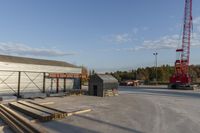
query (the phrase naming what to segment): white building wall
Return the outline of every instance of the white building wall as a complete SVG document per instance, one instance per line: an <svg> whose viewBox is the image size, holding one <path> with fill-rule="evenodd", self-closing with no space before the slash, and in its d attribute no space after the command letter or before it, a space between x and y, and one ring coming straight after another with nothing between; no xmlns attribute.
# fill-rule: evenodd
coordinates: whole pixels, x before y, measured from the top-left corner
<svg viewBox="0 0 200 133"><path fill-rule="evenodd" d="M64 67L56 66L39 65L29 64L15 63L5 62L0 62L0 70L16 71L24 71L39 72L45 72L60 73L81 73L81 68Z"/></svg>
<svg viewBox="0 0 200 133"><path fill-rule="evenodd" d="M23 93L32 92L41 92L43 88L43 72L50 73L76 73L80 74L81 72L81 68L62 67L56 66L48 66L40 65L26 64L14 63L4 62L0 62L0 95L12 95L16 93L17 93L18 85L18 71L22 71L21 74L20 91L23 95ZM74 85L74 79L66 79L66 89L73 89ZM50 92L51 90L51 79L46 78L45 86L46 90L46 92ZM59 79L59 90L63 92L64 86L64 79ZM53 83L52 90L54 93L56 90L56 79L53 79ZM36 84L33 84L31 80L34 80L32 81Z"/></svg>

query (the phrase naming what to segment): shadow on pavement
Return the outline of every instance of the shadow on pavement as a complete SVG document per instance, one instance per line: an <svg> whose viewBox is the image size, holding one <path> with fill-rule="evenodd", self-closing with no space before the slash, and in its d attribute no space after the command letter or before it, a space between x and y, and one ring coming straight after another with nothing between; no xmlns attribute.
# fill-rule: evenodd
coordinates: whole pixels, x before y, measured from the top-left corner
<svg viewBox="0 0 200 133"><path fill-rule="evenodd" d="M133 89L129 88L121 88L120 90L121 94L144 94L155 95L159 94L161 96L166 96L181 97L196 98L200 98L200 93L196 92L197 93L193 92L184 92L172 90L161 90L163 91L159 90L155 89L156 90L146 89L140 89L142 88L138 89L132 88Z"/></svg>
<svg viewBox="0 0 200 133"><path fill-rule="evenodd" d="M50 129L49 133L101 133L99 132L88 129L76 126L69 124L68 125L65 121L65 123L61 121L55 121L57 120L53 121L52 121L44 123L42 124L48 129Z"/></svg>
<svg viewBox="0 0 200 133"><path fill-rule="evenodd" d="M90 120L95 122L99 122L97 123L108 125L119 129L133 133L143 133L143 132L133 129L121 126L122 125L118 125L111 123L100 120L99 120L89 117L81 115L77 115L75 116L79 117Z"/></svg>

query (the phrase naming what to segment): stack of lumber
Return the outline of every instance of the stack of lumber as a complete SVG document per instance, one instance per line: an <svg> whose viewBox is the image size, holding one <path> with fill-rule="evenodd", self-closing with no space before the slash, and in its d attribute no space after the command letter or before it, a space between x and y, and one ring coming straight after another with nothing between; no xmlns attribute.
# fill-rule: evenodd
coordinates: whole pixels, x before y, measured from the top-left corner
<svg viewBox="0 0 200 133"><path fill-rule="evenodd" d="M9 106L18 111L27 115L40 121L47 121L59 119L65 118L65 117L82 113L85 113L91 111L91 109L80 109L72 111L67 112L62 110L60 110L53 108L40 104L30 101L16 101L18 102L13 102L9 103Z"/></svg>
<svg viewBox="0 0 200 133"><path fill-rule="evenodd" d="M47 133L47 132L44 128L39 125L35 123L30 123L30 121L24 117L13 110L12 110L6 106L2 104L0 104L0 117L14 132L19 133Z"/></svg>
<svg viewBox="0 0 200 133"><path fill-rule="evenodd" d="M118 91L116 90L105 90L104 92L104 96L117 96L118 95Z"/></svg>
<svg viewBox="0 0 200 133"><path fill-rule="evenodd" d="M66 112L52 108L42 105L32 102L28 101L29 102L23 101L19 101L17 102L13 102L9 103L10 106L18 111L23 113L33 118L35 118L41 121L46 121L58 119L64 118L66 116L67 112Z"/></svg>

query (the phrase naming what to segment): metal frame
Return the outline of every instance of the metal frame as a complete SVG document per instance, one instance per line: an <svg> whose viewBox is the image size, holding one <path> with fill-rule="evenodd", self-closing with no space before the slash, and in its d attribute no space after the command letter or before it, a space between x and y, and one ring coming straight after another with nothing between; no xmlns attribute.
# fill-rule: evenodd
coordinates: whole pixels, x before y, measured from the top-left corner
<svg viewBox="0 0 200 133"><path fill-rule="evenodd" d="M4 84L15 93L17 93L12 87L8 85L5 81L11 77L15 72L12 72L12 73L5 78L6 79L2 79L0 78L1 83L0 84L4 83L2 84Z"/></svg>
<svg viewBox="0 0 200 133"><path fill-rule="evenodd" d="M0 84L5 84L8 88L14 92L14 96L15 94L18 98L21 97L21 93L26 89L32 84L37 88L43 93L47 92L46 91L46 78L50 78L51 80L51 85L50 86L52 91L53 87L53 82L52 80L55 79L56 79L56 93L60 92L59 91L59 80L62 79L64 80L63 87L63 92L66 92L66 79L77 79L74 77L75 78L60 77L54 78L46 76L47 73L46 72L42 72L26 71L12 71L4 70L0 70L0 72L10 72L10 74L4 78L5 79L0 78ZM17 88L14 88L12 87L7 83L6 82L9 78L15 74L18 73L18 79L16 85L17 83ZM21 88L21 82L22 72L29 80L29 81L25 86L24 88ZM42 73L43 75L43 82L42 80L43 85L42 88L37 85L37 83L35 83L35 80L40 76L41 76ZM28 73L39 73L33 78L31 78ZM81 76L79 77L80 79L80 90L81 88ZM65 73L66 75L68 74L66 73ZM76 74L79 75L81 74Z"/></svg>

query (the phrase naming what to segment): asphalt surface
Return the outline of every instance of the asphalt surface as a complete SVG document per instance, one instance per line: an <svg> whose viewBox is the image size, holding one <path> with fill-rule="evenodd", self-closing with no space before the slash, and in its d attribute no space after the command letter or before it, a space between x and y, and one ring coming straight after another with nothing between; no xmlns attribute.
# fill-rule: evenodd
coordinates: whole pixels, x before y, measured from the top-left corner
<svg viewBox="0 0 200 133"><path fill-rule="evenodd" d="M200 131L200 103L199 105L200 99L200 94L199 92L189 91L178 90L158 89L147 89L128 87L121 87L120 90L121 95L127 95L133 94L133 99L137 99L137 101L139 101L137 110L149 115L149 116L145 117L145 115L140 117L145 121L146 121L143 127L139 130L146 133L199 133ZM145 110L143 108L142 110L138 107L144 108L145 106L149 106L149 108ZM152 117L150 118L148 120L148 117Z"/></svg>
<svg viewBox="0 0 200 133"><path fill-rule="evenodd" d="M63 133L67 132L72 133L200 133L200 93L191 91L170 90L164 89L153 89L126 87L120 87L119 90L120 95L115 97L105 97L105 98L89 96L74 96L59 98L53 98L37 99L33 101L40 103L43 102L54 102L55 104L48 105L48 106L67 111L79 109L84 108L90 108L93 110L87 113L71 116L65 119L46 122L44 123L39 123L42 125L51 133ZM3 128L3 132L7 132L7 128Z"/></svg>

